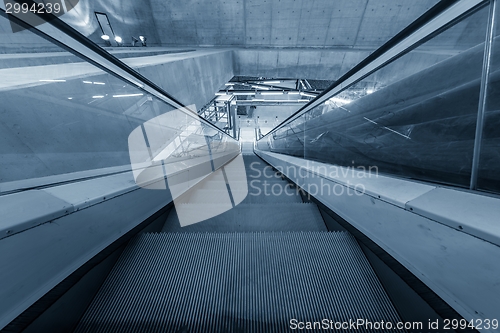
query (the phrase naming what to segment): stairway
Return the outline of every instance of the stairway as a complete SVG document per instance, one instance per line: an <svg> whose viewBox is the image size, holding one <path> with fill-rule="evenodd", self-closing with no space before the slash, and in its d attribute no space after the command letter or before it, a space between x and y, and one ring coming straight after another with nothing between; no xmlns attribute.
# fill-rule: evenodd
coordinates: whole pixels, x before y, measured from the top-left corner
<svg viewBox="0 0 500 333"><path fill-rule="evenodd" d="M84 315L75 332L172 332L176 333L215 332L290 332L291 319L313 322L325 319L341 322L362 318L373 322L388 321L395 323L401 320L355 239L348 232L328 232L317 206L313 203L303 201L298 191L270 195L264 193L266 186L294 188L253 153L243 155L248 183L254 181L245 200L228 211L198 223L181 227L175 208L169 214L161 233L140 234L130 242ZM217 205L226 190L216 186L209 186L218 179L209 179L180 204L190 205L190 200L198 200L197 205L181 207L181 209L203 209ZM360 328L352 332L382 332Z"/></svg>
<svg viewBox="0 0 500 333"><path fill-rule="evenodd" d="M400 319L355 239L346 232L273 232L269 233L165 233L143 234L135 238L124 252L81 321L75 332L257 332L289 332L291 318L301 321L320 321L324 318L337 321L361 318L372 321L399 322ZM381 332L381 330L366 330L360 329L355 332Z"/></svg>

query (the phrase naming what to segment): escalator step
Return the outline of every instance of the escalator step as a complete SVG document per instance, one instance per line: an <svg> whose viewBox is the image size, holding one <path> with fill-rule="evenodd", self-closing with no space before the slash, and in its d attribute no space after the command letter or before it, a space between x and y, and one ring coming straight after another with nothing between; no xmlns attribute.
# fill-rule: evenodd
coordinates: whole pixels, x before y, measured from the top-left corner
<svg viewBox="0 0 500 333"><path fill-rule="evenodd" d="M272 232L268 233L160 233L138 235L127 247L80 322L75 332L291 332L290 323L292 319L311 322L326 319L337 321L347 321L361 318L375 322L399 322L400 318L356 241L350 234L343 232ZM381 332L381 330L360 329L354 332Z"/></svg>

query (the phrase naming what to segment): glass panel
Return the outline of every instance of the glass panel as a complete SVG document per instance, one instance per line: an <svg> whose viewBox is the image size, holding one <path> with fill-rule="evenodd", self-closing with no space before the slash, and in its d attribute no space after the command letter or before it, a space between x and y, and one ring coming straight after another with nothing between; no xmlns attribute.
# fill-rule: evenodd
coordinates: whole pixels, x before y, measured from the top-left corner
<svg viewBox="0 0 500 333"><path fill-rule="evenodd" d="M89 171L106 173L112 168L116 170L130 170L130 161L128 139L134 129L144 127L146 123L172 111L173 107L143 91L59 48L27 30L13 34L7 19L1 15L0 20L2 46L9 40L15 41L15 45L10 48L2 48L0 72L0 98L2 102L0 108L0 189L3 183L66 174L66 179L76 172ZM229 137L201 123L194 113L175 111L183 115L184 122L170 122L168 126L178 138L185 135L178 148L162 160L166 163L184 158L198 157L201 151L213 154L235 147L226 148ZM188 126L188 117L199 124L196 130ZM157 150L170 142L165 138L153 153L158 154ZM168 139L173 140L173 133ZM52 53L42 53L48 50Z"/></svg>
<svg viewBox="0 0 500 333"><path fill-rule="evenodd" d="M478 189L500 193L500 126L500 25L498 21L500 18L500 7L497 2L495 17L494 37L492 46L490 68L490 75L488 79L488 89L486 95L485 121L483 131L483 138L481 146L481 157L479 161Z"/></svg>
<svg viewBox="0 0 500 333"><path fill-rule="evenodd" d="M473 14L335 96L325 103L306 113L305 123L296 120L287 126L289 133L304 132L305 158L345 166L377 166L379 171L412 178L464 186L469 186L483 59L484 41L488 19L488 8L483 8ZM268 146L271 151L288 153L283 136L290 136L282 131L279 140L269 135Z"/></svg>

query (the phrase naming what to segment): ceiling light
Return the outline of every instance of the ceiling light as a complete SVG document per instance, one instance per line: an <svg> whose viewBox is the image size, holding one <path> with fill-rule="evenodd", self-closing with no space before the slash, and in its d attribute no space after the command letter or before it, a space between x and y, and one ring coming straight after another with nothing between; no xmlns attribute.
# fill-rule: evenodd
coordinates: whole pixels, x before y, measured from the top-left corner
<svg viewBox="0 0 500 333"><path fill-rule="evenodd" d="M122 43L122 38L119 36L115 36L115 41L118 43Z"/></svg>
<svg viewBox="0 0 500 333"><path fill-rule="evenodd" d="M117 95L113 95L113 98L131 97L143 96L143 94L141 93L139 94L129 94Z"/></svg>
<svg viewBox="0 0 500 333"><path fill-rule="evenodd" d="M371 94L375 91L373 89L369 89L365 92L367 92L367 94Z"/></svg>
<svg viewBox="0 0 500 333"><path fill-rule="evenodd" d="M97 96L92 96L92 98L96 99L100 99L106 97L103 95L95 95Z"/></svg>
<svg viewBox="0 0 500 333"><path fill-rule="evenodd" d="M233 92L233 95L255 95L255 92Z"/></svg>
<svg viewBox="0 0 500 333"><path fill-rule="evenodd" d="M268 91L266 92L261 92L261 95L282 95L285 93L281 91L280 92L276 92Z"/></svg>
<svg viewBox="0 0 500 333"><path fill-rule="evenodd" d="M110 38L108 35L104 34L101 36L102 39L108 41Z"/></svg>
<svg viewBox="0 0 500 333"><path fill-rule="evenodd" d="M66 80L50 79L45 79L41 80L38 81L42 82L66 82Z"/></svg>
<svg viewBox="0 0 500 333"><path fill-rule="evenodd" d="M93 84L93 82L91 81L81 81L85 84Z"/></svg>
<svg viewBox="0 0 500 333"><path fill-rule="evenodd" d="M282 81L264 81L261 83L266 84L277 84L281 82Z"/></svg>
<svg viewBox="0 0 500 333"><path fill-rule="evenodd" d="M301 97L302 96L311 97L313 98L318 97L314 94L311 94L303 92L300 92Z"/></svg>
<svg viewBox="0 0 500 333"><path fill-rule="evenodd" d="M270 88L262 86L251 85L252 88L258 89L269 90Z"/></svg>
<svg viewBox="0 0 500 333"><path fill-rule="evenodd" d="M333 97L329 99L329 101L333 102L340 105L340 106L343 105L348 104L352 102L351 100L337 97Z"/></svg>
<svg viewBox="0 0 500 333"><path fill-rule="evenodd" d="M98 85L105 85L105 83L101 82L93 82L93 84Z"/></svg>

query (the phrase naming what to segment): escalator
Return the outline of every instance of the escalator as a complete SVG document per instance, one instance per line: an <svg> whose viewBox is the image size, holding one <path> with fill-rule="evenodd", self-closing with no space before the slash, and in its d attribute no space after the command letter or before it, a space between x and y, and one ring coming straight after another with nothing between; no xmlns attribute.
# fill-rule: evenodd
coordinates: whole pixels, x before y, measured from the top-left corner
<svg viewBox="0 0 500 333"><path fill-rule="evenodd" d="M139 234L129 243L77 326L76 332L285 332L311 322L320 322L331 329L350 319L362 318L370 322L401 322L400 318L378 278L354 237L346 231L328 232L316 203L304 202L301 192L265 196L264 187L294 187L271 171L270 167L253 154L244 156L248 181L255 180L244 202L227 212L202 222L181 228L175 209L171 211L161 232ZM360 326L355 330L360 332L381 331ZM207 203L218 204L206 192Z"/></svg>
<svg viewBox="0 0 500 333"><path fill-rule="evenodd" d="M493 92L500 87L498 37L489 37L492 50L491 68L485 71L486 19L498 16L493 5L462 0L438 6L336 81L330 88L256 143L254 127L241 128L241 144L209 123L164 90L61 23L39 34L49 41L61 37L60 43L70 50L75 36L75 52L84 63L62 62L56 76L32 76L25 83L17 70L8 73L15 84L3 93L4 105L15 105L3 112L1 125L6 124L2 186L3 219L7 221L1 234L0 332L285 332L289 331L404 332L396 323L423 322L424 328L407 332L423 332L431 321L497 318L496 302L498 293L498 237L489 223L497 218L491 198L476 190L499 191L498 136L500 95L483 91L487 83ZM296 185L254 154L254 147L263 158L279 154L281 160L265 158L275 167L315 163L327 169L380 166L381 180L370 182L367 194L350 198L332 194L311 198L297 186L311 181L295 177ZM241 151L247 179L219 185L224 169ZM482 32L450 49L432 46L453 38L434 39L456 26L457 30ZM182 225L181 211L198 215L200 208L218 212L205 220ZM211 73L192 79L186 74L187 93L203 101L197 90L213 91L197 85ZM485 221L463 223L458 209L475 205L470 211ZM64 72L71 68L85 68L83 73ZM331 176L333 186L346 184ZM189 66L199 66L194 54ZM439 193L453 194L443 200ZM481 30L473 25L482 21ZM475 331L469 327L457 331Z"/></svg>

